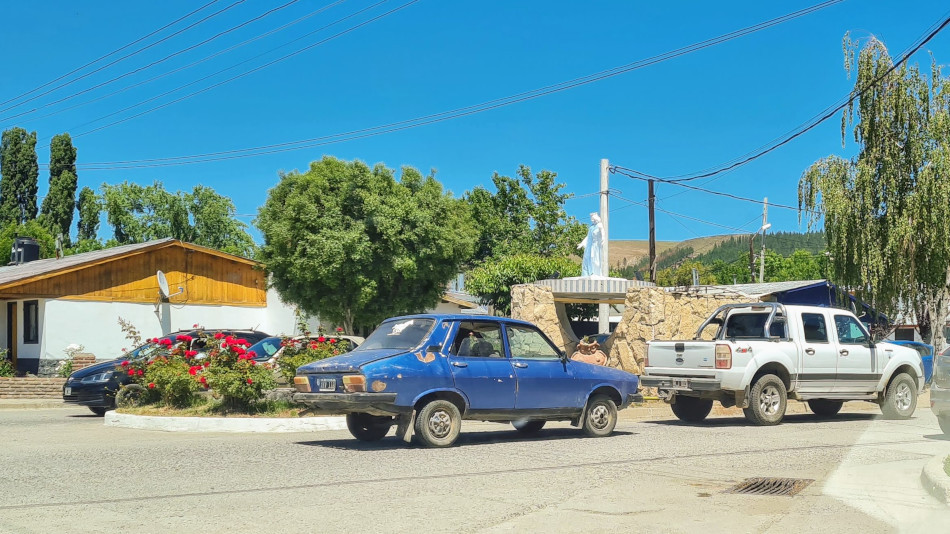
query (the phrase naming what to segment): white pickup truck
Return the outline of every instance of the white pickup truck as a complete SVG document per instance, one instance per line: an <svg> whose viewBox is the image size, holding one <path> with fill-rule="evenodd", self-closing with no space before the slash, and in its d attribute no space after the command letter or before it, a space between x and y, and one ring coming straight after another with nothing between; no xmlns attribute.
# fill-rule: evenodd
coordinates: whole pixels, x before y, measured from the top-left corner
<svg viewBox="0 0 950 534"><path fill-rule="evenodd" d="M851 312L841 309L764 303L722 305L699 328L692 341L649 341L641 386L658 388L659 395L671 405L674 414L683 421L700 422L707 417L715 400L725 407L740 406L749 422L759 425L776 425L784 418L788 398L806 402L817 416L834 416L846 400L864 400L879 403L886 418L910 418L915 410L918 396L925 384L923 367L919 354L910 348L884 343L874 343L864 326Z"/></svg>

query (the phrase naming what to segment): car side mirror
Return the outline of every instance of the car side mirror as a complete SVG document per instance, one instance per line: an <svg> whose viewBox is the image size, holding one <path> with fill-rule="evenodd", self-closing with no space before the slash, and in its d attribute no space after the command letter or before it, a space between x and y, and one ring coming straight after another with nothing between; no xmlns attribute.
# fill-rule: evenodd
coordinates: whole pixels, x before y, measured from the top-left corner
<svg viewBox="0 0 950 534"><path fill-rule="evenodd" d="M440 352L442 348L442 345L434 344L435 345L430 345L426 348L426 352L429 353L429 352L436 353Z"/></svg>

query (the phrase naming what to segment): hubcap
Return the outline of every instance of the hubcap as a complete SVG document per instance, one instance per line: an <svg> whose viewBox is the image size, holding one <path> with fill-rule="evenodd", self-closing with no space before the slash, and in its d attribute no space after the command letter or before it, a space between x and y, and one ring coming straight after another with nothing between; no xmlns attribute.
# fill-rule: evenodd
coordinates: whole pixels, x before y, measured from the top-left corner
<svg viewBox="0 0 950 534"><path fill-rule="evenodd" d="M768 415L773 415L778 412L780 403L780 395L778 390L775 386L769 385L764 388L760 394L759 402L761 411Z"/></svg>
<svg viewBox="0 0 950 534"><path fill-rule="evenodd" d="M594 407L589 414L589 418L593 427L601 430L607 426L609 419L609 412L606 406L601 404Z"/></svg>
<svg viewBox="0 0 950 534"><path fill-rule="evenodd" d="M896 406L899 410L904 411L908 410L912 403L912 393L910 388L906 383L902 383L897 386L895 398L896 398Z"/></svg>
<svg viewBox="0 0 950 534"><path fill-rule="evenodd" d="M436 410L431 416L428 422L428 427L433 436L440 439L446 437L449 433L451 429L451 418L447 412L443 410Z"/></svg>

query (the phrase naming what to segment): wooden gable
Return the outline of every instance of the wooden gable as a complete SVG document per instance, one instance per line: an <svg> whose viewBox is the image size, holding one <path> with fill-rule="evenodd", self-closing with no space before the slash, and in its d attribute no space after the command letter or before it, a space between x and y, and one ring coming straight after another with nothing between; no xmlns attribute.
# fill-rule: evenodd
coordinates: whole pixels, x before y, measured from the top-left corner
<svg viewBox="0 0 950 534"><path fill-rule="evenodd" d="M177 241L163 242L158 246L79 265L63 270L54 270L24 279L0 285L0 298L10 299L27 298L54 298L67 300L144 303L159 302L159 293L156 273L159 269L165 273L171 294L178 293L180 286L183 292L170 298L172 304L226 305L266 307L266 275L256 262Z"/></svg>

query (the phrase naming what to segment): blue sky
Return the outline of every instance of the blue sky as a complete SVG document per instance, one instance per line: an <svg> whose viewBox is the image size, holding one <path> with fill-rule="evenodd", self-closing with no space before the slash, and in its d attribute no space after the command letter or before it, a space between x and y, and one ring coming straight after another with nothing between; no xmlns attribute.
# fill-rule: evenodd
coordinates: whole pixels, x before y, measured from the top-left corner
<svg viewBox="0 0 950 534"><path fill-rule="evenodd" d="M751 151L787 133L843 97L853 87L843 68L842 38L846 31L861 39L876 35L897 56L948 12L946 2L922 0L907 4L880 0L849 0L758 33L598 82L486 112L393 133L300 150L188 165L99 170L90 164L191 155L281 143L366 128L471 105L553 84L666 52L817 4L818 0L773 2L493 1L446 2L423 0L286 60L177 103L97 131L92 130L201 89L295 51L404 4L406 0L321 0L301 0L199 47L58 104L50 103L144 66L252 19L291 0L247 0L184 32L97 73L0 114L0 128L19 126L38 132L40 163L48 162L49 137L69 131L78 150L79 186L161 180L169 190L189 190L199 182L233 198L243 221L250 223L281 171L304 168L323 155L437 171L438 180L457 195L477 185L490 186L492 172L512 175L520 164L555 171L575 198L567 202L568 212L586 222L588 213L597 210L600 158L658 176L675 176L710 168ZM0 19L5 54L0 75L0 102L11 99L151 32L208 2L71 2L8 2ZM841 146L840 120L837 116L784 147L713 181L697 180L692 185L796 206L798 178L813 161L830 154L850 155L855 145ZM657 208L753 232L761 223L761 206L660 184ZM610 239L646 239L647 209L611 198ZM657 217L657 239L680 240L735 231L660 212ZM189 68L89 104L67 109L206 57L328 6L326 10L288 28ZM930 50L939 62L950 62L950 29L930 42L913 60L928 68ZM612 174L611 185L625 200L644 201L647 184ZM138 49L235 2L220 0L191 18L97 65ZM769 209L772 230L802 231L795 210ZM248 63L131 110L103 117L243 61ZM361 9L368 9L332 27L260 57L253 58ZM49 177L41 167L40 195L46 191Z"/></svg>

